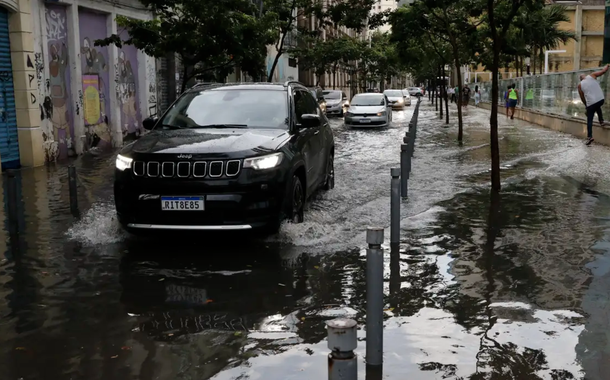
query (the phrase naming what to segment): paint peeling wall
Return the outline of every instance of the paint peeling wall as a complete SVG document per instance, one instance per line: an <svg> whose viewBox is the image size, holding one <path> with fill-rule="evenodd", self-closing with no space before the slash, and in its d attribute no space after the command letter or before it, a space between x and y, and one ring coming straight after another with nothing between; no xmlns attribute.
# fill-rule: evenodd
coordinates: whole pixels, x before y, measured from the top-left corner
<svg viewBox="0 0 610 380"><path fill-rule="evenodd" d="M63 160L68 157L89 152L93 153L120 146L126 141L137 138L142 132L142 119L157 113L157 97L160 90L157 81L157 62L132 46L125 46L120 49L114 46L103 47L95 46L95 40L104 38L115 32L126 40L129 32L117 29L115 19L117 15L140 19L152 19L151 13L135 0L107 1L75 0L70 3L55 2L51 3L40 0L33 0L34 58L31 64L36 71L31 80L36 82L38 93L32 93L34 103L39 104L45 156L47 161Z"/></svg>

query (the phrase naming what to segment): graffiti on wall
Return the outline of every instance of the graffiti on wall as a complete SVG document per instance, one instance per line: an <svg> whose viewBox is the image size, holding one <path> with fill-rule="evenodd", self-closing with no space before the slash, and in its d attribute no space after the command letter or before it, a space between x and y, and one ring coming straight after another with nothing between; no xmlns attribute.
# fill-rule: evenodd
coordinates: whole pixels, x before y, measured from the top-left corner
<svg viewBox="0 0 610 380"><path fill-rule="evenodd" d="M108 66L108 47L94 47L94 40L101 39L107 37L106 15L80 10L79 15L79 25L81 40L81 65L84 85L86 79L91 88L88 95L84 95L83 91L79 89L79 96L75 101L75 105L78 115L84 118L85 122L87 141L87 148L108 149L112 146L109 115L110 111L110 106L107 100L109 79ZM99 105L92 105L92 98L99 99ZM95 97L92 93L93 89L99 93ZM98 83L92 84L93 79ZM97 122L90 123L91 119Z"/></svg>
<svg viewBox="0 0 610 380"><path fill-rule="evenodd" d="M131 45L124 45L118 52L117 75L116 82L117 98L121 107L120 118L121 116L121 123L124 139L129 140L137 138L142 134L144 130L141 125L141 115L139 111L138 100L138 79L137 72L138 64L137 49ZM129 38L128 32L124 30L119 33L120 38L124 40Z"/></svg>
<svg viewBox="0 0 610 380"><path fill-rule="evenodd" d="M147 57L146 74L146 78L148 85L149 83L148 90L149 94L148 103L148 116L153 117L157 115L157 96L155 62L153 58Z"/></svg>
<svg viewBox="0 0 610 380"><path fill-rule="evenodd" d="M45 13L48 56L48 80L42 85L42 69L37 69L39 90L45 94L44 99L40 103L41 119L48 119L51 127L46 130L47 140L49 135L53 136L53 152L47 152L47 157L52 157L62 159L76 154L74 143L74 121L72 115L70 89L70 77L68 47L68 33L66 21L66 7L54 5L46 5Z"/></svg>

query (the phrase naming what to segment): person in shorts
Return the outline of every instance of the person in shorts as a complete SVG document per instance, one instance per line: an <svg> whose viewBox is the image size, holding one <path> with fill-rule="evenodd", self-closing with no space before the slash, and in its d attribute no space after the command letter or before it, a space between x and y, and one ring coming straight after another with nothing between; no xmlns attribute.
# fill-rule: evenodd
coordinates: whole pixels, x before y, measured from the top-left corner
<svg viewBox="0 0 610 380"><path fill-rule="evenodd" d="M504 93L503 99L504 99L506 111L506 116L508 119L509 115L509 105L508 96L510 89L511 91L511 86L509 85Z"/></svg>
<svg viewBox="0 0 610 380"><path fill-rule="evenodd" d="M514 117L515 109L518 103L518 93L516 89L516 85L514 84L513 83L508 92L508 105L510 113L510 119L514 119Z"/></svg>

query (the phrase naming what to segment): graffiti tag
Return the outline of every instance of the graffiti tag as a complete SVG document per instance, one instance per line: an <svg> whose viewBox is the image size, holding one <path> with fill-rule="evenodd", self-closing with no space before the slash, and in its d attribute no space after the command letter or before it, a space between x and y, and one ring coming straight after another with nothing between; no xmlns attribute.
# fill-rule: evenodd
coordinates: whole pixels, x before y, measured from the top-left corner
<svg viewBox="0 0 610 380"><path fill-rule="evenodd" d="M35 104L37 100L36 96L32 93L30 93L30 96L31 104Z"/></svg>
<svg viewBox="0 0 610 380"><path fill-rule="evenodd" d="M62 40L67 37L66 28L66 18L60 13L53 10L46 9L45 12L47 34L48 40Z"/></svg>
<svg viewBox="0 0 610 380"><path fill-rule="evenodd" d="M34 69L34 66L31 59L31 57L28 53L27 58L27 67L30 68Z"/></svg>

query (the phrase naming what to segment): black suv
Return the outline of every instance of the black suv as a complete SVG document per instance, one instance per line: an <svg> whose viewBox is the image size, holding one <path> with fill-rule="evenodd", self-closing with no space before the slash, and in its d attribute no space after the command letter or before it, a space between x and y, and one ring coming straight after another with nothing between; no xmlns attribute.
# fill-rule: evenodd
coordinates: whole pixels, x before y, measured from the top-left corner
<svg viewBox="0 0 610 380"><path fill-rule="evenodd" d="M319 188L330 189L334 188L334 139L328 120L307 88L297 82L291 81L283 84L265 83L209 84L195 86L182 94L160 118L143 120L143 126L151 132L123 148L117 157L114 190L118 219L122 226L132 232L147 230L247 230L261 227L271 232L277 231L283 218L297 223L302 222L305 200Z"/></svg>

